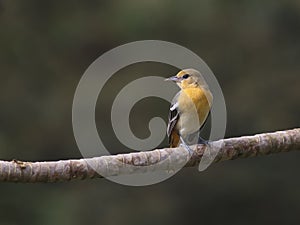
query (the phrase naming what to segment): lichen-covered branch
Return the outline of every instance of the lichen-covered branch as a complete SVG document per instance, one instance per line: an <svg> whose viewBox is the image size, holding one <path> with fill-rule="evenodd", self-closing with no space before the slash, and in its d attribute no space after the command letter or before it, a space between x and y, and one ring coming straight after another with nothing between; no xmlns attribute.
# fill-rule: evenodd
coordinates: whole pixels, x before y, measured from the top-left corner
<svg viewBox="0 0 300 225"><path fill-rule="evenodd" d="M300 150L300 128L296 129L262 134L251 136L247 136L220 140L211 143L211 147L207 147L202 145L192 147L195 151L191 158L187 151L181 147L177 148L167 148L144 152L97 157L87 159L54 161L50 162L25 162L16 160L10 161L0 161L0 181L5 182L49 182L68 181L74 179L83 179L101 177L115 176L125 174L145 173L158 170L166 170L170 171L180 168L184 166L188 167L197 166L205 156L214 155L213 162L216 162L241 158L245 158L274 153L293 151ZM208 150L213 154L205 154ZM219 146L217 149L213 146Z"/></svg>

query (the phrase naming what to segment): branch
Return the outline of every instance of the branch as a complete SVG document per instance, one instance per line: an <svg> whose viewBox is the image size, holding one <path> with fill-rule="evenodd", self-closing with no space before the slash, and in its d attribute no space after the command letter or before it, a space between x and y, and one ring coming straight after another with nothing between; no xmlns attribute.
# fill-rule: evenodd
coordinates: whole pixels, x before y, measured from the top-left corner
<svg viewBox="0 0 300 225"><path fill-rule="evenodd" d="M82 179L114 176L128 174L144 173L154 171L172 171L176 168L197 166L204 157L206 146L200 145L191 147L196 150L190 158L187 151L181 147L177 148L167 148L144 152L106 156L85 159L53 161L49 162L25 162L16 160L10 161L0 161L0 181L5 182L29 182L33 183L40 182L50 182L67 181L75 179ZM216 156L213 160L214 163L233 159L253 157L259 155L300 150L300 128L296 129L262 134L251 136L247 136L227 139L211 142L211 146L221 146L216 153L217 148L211 147L211 152L215 151Z"/></svg>

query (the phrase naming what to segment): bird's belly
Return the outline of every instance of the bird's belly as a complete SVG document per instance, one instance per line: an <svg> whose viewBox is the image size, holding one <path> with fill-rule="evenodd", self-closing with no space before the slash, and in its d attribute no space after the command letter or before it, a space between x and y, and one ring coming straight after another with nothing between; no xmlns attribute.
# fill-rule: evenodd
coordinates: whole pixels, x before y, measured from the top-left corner
<svg viewBox="0 0 300 225"><path fill-rule="evenodd" d="M184 137L191 134L196 132L200 129L202 125L201 121L199 121L199 118L197 114L193 113L184 113L180 115L180 118L177 124L177 128L179 131L180 135Z"/></svg>
<svg viewBox="0 0 300 225"><path fill-rule="evenodd" d="M181 93L178 99L178 109L180 117L178 121L176 127L182 137L189 135L198 131L205 122L210 110L211 102L212 98L210 92L206 93L202 90L198 88L190 88Z"/></svg>

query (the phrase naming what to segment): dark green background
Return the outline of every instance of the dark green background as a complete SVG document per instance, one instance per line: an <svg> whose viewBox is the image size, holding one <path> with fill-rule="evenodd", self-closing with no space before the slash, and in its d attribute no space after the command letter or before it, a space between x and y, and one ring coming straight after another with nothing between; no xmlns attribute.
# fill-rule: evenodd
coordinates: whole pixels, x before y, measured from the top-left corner
<svg viewBox="0 0 300 225"><path fill-rule="evenodd" d="M237 1L206 0L200 1L120 1L39 1L35 0L17 1L0 1L0 158L4 160L18 159L23 160L55 160L81 157L73 136L71 118L72 99L77 85L84 71L98 56L116 46L136 40L153 39L169 41L185 46L199 55L212 69L219 81L225 96L228 113L227 137L299 127L300 41L300 0L278 1L269 0ZM205 172L199 173L196 168L185 169L166 181L159 184L146 187L131 187L119 185L104 179L90 180L53 184L0 184L0 225L81 224L227 224L300 224L300 189L299 168L300 156L298 151L270 156L226 162L213 165ZM107 147L112 149L112 153L121 152L123 148L113 135L109 121L111 102L121 88L138 77L149 75L170 76L177 71L168 65L146 63L128 67L116 74L107 84L99 99L96 116L99 132ZM132 111L132 127L137 136L146 138L149 119L157 115L167 119L168 103L158 99L143 99ZM166 139L161 146L167 146Z"/></svg>

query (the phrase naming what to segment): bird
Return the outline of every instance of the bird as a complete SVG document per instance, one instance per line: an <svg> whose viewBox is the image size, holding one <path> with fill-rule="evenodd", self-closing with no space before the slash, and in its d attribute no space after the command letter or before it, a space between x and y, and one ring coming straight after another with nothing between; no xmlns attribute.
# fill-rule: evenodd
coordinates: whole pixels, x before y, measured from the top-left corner
<svg viewBox="0 0 300 225"><path fill-rule="evenodd" d="M170 148L178 147L181 143L192 155L194 153L187 144L185 140L191 135L201 130L207 119L211 109L213 100L213 96L208 86L201 73L194 69L183 69L174 76L167 78L166 81L173 81L179 86L180 90L175 96L172 101L170 107L168 121L167 131L167 135L169 139ZM208 144L208 141L204 140L199 134L198 139L198 144Z"/></svg>

